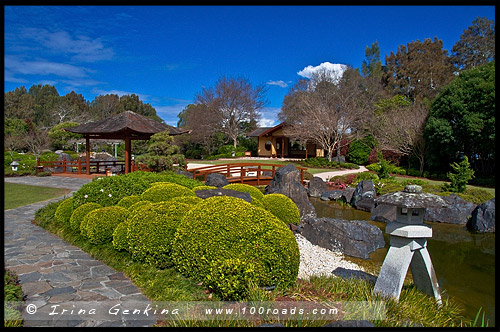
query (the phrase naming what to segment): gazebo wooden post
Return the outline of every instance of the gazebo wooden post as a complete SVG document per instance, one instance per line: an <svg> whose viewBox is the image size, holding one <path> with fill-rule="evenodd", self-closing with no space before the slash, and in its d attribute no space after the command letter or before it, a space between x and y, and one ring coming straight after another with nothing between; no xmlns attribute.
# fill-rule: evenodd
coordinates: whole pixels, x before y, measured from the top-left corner
<svg viewBox="0 0 500 332"><path fill-rule="evenodd" d="M88 133L86 136L86 175L90 175L90 139Z"/></svg>
<svg viewBox="0 0 500 332"><path fill-rule="evenodd" d="M130 172L131 158L131 141L129 133L127 131L125 138L125 174L127 174Z"/></svg>

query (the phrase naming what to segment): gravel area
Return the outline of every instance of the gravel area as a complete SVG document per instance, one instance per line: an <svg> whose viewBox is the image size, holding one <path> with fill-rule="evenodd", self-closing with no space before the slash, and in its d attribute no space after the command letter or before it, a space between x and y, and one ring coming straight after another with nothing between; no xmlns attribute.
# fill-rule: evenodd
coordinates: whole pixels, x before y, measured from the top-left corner
<svg viewBox="0 0 500 332"><path fill-rule="evenodd" d="M364 271L363 268L356 264L345 260L343 254L329 250L313 244L300 234L295 234L296 239L300 250L300 261L298 278L303 279L309 279L310 276L315 275L320 275L324 274L331 275L339 275L345 277L347 277L352 274L364 275Z"/></svg>

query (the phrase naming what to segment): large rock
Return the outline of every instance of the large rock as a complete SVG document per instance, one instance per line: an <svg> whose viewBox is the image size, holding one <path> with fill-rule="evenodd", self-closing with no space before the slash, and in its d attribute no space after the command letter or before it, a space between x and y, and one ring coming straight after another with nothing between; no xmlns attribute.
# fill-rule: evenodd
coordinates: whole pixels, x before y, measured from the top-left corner
<svg viewBox="0 0 500 332"><path fill-rule="evenodd" d="M57 161L72 161L72 157L69 154L61 152L57 154L59 155L58 156ZM65 170L64 171L62 166L60 167L56 167L56 171L59 172L72 172L72 167L64 167L67 169Z"/></svg>
<svg viewBox="0 0 500 332"><path fill-rule="evenodd" d="M335 201L341 199L343 196L343 191L341 190L333 190L325 192L321 195L321 200L326 201L330 201L334 200Z"/></svg>
<svg viewBox="0 0 500 332"><path fill-rule="evenodd" d="M307 191L300 181L300 172L292 163L279 168L276 172L270 184L266 187L265 194L276 193L282 194L290 198L297 206L299 210L302 221L303 220L317 217L316 212L308 197Z"/></svg>
<svg viewBox="0 0 500 332"><path fill-rule="evenodd" d="M204 199L215 196L230 196L240 198L248 202L249 203L251 203L251 197L249 193L241 192L230 189L205 189L203 190L197 190L195 193L197 197Z"/></svg>
<svg viewBox="0 0 500 332"><path fill-rule="evenodd" d="M326 184L322 178L318 177L314 177L309 181L308 186L308 195L312 197L321 197L323 193L327 192L328 190Z"/></svg>
<svg viewBox="0 0 500 332"><path fill-rule="evenodd" d="M342 199L347 203L351 203L351 201L355 191L355 188L349 187L348 187L344 189L342 195Z"/></svg>
<svg viewBox="0 0 500 332"><path fill-rule="evenodd" d="M375 189L372 180L364 180L359 182L356 187L350 203L354 207L361 210L370 212L375 206L374 200L376 196Z"/></svg>
<svg viewBox="0 0 500 332"><path fill-rule="evenodd" d="M208 175L206 181L205 180L205 185L210 186L214 186L218 188L221 188L229 184L229 183L225 176L221 174L217 173L213 173Z"/></svg>
<svg viewBox="0 0 500 332"><path fill-rule="evenodd" d="M301 233L307 240L314 244L333 251L339 251L346 255L365 259L369 259L369 254L380 248L386 246L382 232L378 227L369 224L365 221L359 220L351 220L324 218L316 218L304 221Z"/></svg>
<svg viewBox="0 0 500 332"><path fill-rule="evenodd" d="M473 210L472 215L467 224L467 228L472 231L479 232L495 232L495 198L492 199L479 205Z"/></svg>
<svg viewBox="0 0 500 332"><path fill-rule="evenodd" d="M384 204L376 204L376 206L372 209L371 214L370 220L388 223L396 220L396 206L392 205Z"/></svg>
<svg viewBox="0 0 500 332"><path fill-rule="evenodd" d="M424 215L424 220L436 222L458 224L466 224L473 211L477 205L468 201L461 199L458 195L452 194L448 196L442 197L449 205L448 207L444 208L427 208Z"/></svg>

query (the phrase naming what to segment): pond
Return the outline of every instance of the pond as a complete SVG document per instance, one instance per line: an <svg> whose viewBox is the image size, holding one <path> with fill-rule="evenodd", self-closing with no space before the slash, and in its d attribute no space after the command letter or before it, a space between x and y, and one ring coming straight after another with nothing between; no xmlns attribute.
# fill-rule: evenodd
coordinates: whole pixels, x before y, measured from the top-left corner
<svg viewBox="0 0 500 332"><path fill-rule="evenodd" d="M480 307L485 311L485 319L489 319L489 326L495 326L495 234L473 234L466 230L465 226L432 222L426 222L433 230L433 237L428 240L428 249L437 275L442 297L449 296L465 308L464 316L473 320ZM389 235L385 234L385 223L381 222L370 221L371 213L362 211L334 202L328 202L315 198L310 198L319 217L339 218L349 220L363 220L380 228L384 234L386 246L372 253L369 260L365 260L346 256L347 259L360 265L377 274L381 267L389 246Z"/></svg>

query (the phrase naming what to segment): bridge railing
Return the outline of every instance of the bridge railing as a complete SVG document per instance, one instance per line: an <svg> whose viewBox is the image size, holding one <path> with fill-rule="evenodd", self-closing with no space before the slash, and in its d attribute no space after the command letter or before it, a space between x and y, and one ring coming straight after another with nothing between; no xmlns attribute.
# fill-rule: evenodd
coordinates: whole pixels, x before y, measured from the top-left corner
<svg viewBox="0 0 500 332"><path fill-rule="evenodd" d="M193 179L201 177L205 182L209 174L218 173L224 175L230 183L239 182L239 183L254 182L259 185L269 182L274 176L278 168L285 166L286 165L281 165L261 163L225 163L227 164L210 165L193 169L188 169L186 164L186 171L193 173ZM308 168L298 167L297 168L300 172L300 179L301 183L304 183L304 172Z"/></svg>

